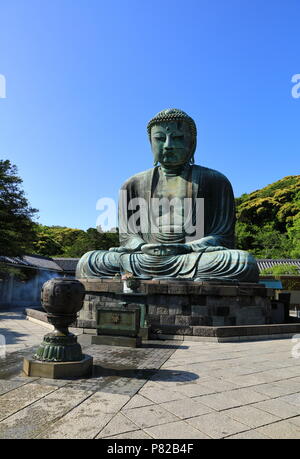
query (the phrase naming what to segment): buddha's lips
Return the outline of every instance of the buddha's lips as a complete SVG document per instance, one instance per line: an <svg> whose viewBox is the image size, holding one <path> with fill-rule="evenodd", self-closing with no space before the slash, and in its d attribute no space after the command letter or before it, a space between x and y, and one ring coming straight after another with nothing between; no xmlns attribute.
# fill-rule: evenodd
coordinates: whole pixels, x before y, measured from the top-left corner
<svg viewBox="0 0 300 459"><path fill-rule="evenodd" d="M163 158L163 162L166 164L172 164L176 163L176 164L178 163L178 159L170 156L165 157Z"/></svg>
<svg viewBox="0 0 300 459"><path fill-rule="evenodd" d="M163 157L164 160L176 159L174 157L174 153L167 153L169 154L164 154Z"/></svg>
<svg viewBox="0 0 300 459"><path fill-rule="evenodd" d="M180 152L177 151L177 150L173 150L175 151L164 152L162 156L163 161L166 162L172 162L170 163L177 162L182 162Z"/></svg>

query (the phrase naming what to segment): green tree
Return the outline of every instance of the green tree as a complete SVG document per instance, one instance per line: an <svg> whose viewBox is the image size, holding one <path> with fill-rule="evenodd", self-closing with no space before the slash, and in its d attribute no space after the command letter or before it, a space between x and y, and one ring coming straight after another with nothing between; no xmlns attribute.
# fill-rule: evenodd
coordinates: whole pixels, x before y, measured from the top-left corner
<svg viewBox="0 0 300 459"><path fill-rule="evenodd" d="M72 248L79 238L85 235L85 232L82 230L65 227L57 226L52 226L36 225L35 229L36 233L36 239L34 243L34 253L41 255L48 256L69 256L65 254L67 254L68 250Z"/></svg>
<svg viewBox="0 0 300 459"><path fill-rule="evenodd" d="M51 226L35 225L36 238L34 244L34 253L45 256L74 257L80 257L89 250L107 250L111 247L117 246L119 245L117 233L99 232L94 228L90 228L86 231L71 228L56 226Z"/></svg>
<svg viewBox="0 0 300 459"><path fill-rule="evenodd" d="M0 255L11 256L20 256L27 252L32 251L33 243L35 235L33 218L37 211L35 208L30 207L29 203L21 186L22 180L17 174L17 170L16 166L11 164L10 160L0 160Z"/></svg>
<svg viewBox="0 0 300 459"><path fill-rule="evenodd" d="M290 254L292 258L300 258L300 213L293 219L292 224L288 229L287 231L289 238L291 242L291 249Z"/></svg>
<svg viewBox="0 0 300 459"><path fill-rule="evenodd" d="M63 248L61 244L56 240L55 236L49 229L49 227L38 224L35 227L35 240L33 244L33 253L40 255L47 256L57 256L62 254Z"/></svg>
<svg viewBox="0 0 300 459"><path fill-rule="evenodd" d="M273 223L268 223L261 227L255 235L255 240L252 247L252 252L255 256L263 258L289 258L290 255L291 245L290 241L286 233L281 233L273 227Z"/></svg>
<svg viewBox="0 0 300 459"><path fill-rule="evenodd" d="M85 233L81 234L73 244L65 249L64 256L71 257L81 257L85 253L91 250L107 250L112 247L118 246L119 244L118 233L103 232L99 233L96 228L89 228Z"/></svg>
<svg viewBox="0 0 300 459"><path fill-rule="evenodd" d="M237 217L236 234L236 242L237 248L248 251L259 258L296 258L300 256L300 176L288 176L261 189L248 194L243 194L240 198L236 198Z"/></svg>

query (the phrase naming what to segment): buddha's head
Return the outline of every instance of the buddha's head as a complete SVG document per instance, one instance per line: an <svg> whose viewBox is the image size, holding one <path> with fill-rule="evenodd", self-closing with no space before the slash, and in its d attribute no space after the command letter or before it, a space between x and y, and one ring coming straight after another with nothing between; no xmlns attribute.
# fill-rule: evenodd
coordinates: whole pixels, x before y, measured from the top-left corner
<svg viewBox="0 0 300 459"><path fill-rule="evenodd" d="M147 129L154 157L154 165L159 163L166 168L177 168L186 164L193 163L196 146L196 140L197 132L194 120L181 110L177 109L167 109L160 112L153 118L149 121Z"/></svg>

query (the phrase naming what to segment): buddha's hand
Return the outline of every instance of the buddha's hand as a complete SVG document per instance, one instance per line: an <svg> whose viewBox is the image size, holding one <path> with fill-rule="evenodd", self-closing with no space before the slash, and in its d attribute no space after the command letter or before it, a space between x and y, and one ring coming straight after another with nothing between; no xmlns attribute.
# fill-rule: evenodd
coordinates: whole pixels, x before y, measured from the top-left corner
<svg viewBox="0 0 300 459"><path fill-rule="evenodd" d="M225 251L229 250L229 249L223 246L205 246L204 248L205 253L219 251Z"/></svg>
<svg viewBox="0 0 300 459"><path fill-rule="evenodd" d="M108 250L112 252L123 253L131 253L134 251L125 247L121 246L119 247L113 247Z"/></svg>
<svg viewBox="0 0 300 459"><path fill-rule="evenodd" d="M192 249L188 245L180 243L181 244L147 244L143 245L141 249L143 253L154 256L166 256L179 255L188 253L192 252Z"/></svg>

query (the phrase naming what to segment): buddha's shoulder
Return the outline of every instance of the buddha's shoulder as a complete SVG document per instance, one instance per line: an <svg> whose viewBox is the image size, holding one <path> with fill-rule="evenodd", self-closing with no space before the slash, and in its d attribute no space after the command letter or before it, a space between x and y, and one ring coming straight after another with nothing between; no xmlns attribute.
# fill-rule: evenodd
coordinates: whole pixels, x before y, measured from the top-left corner
<svg viewBox="0 0 300 459"><path fill-rule="evenodd" d="M195 173L203 178L207 181L211 181L226 182L230 184L230 182L228 178L222 173L214 169L209 168L204 166L194 165L193 168Z"/></svg>
<svg viewBox="0 0 300 459"><path fill-rule="evenodd" d="M140 172L130 177L123 183L122 187L123 189L132 186L136 185L140 185L140 186L147 183L151 178L153 174L155 168L152 168L145 171L141 172Z"/></svg>

